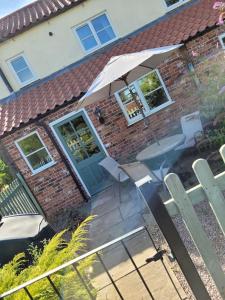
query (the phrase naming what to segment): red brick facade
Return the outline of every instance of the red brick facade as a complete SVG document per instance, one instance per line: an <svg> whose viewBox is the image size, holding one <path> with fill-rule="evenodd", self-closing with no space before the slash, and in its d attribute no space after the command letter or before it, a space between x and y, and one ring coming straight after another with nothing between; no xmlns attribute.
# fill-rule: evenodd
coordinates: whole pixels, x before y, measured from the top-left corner
<svg viewBox="0 0 225 300"><path fill-rule="evenodd" d="M194 81L187 73L186 63L178 50L170 60L159 67L160 73L168 89L170 95L174 103L156 113L149 116L149 126L144 128L143 120L129 126L115 98L98 102L85 108L97 131L104 145L108 145L107 150L111 156L120 161L127 161L135 158L135 154L152 138L152 130L159 137L172 133L175 129L179 127L181 116L190 112L195 111L198 107L198 101L192 92L195 87ZM32 191L48 216L52 216L59 210L64 207L71 206L78 206L82 205L84 198L53 143L49 137L45 129L33 121L31 124L15 131L2 139L3 144L19 170L24 176ZM33 176L30 170L16 147L14 141L20 138L35 130L37 130L54 159L57 164ZM195 57L191 56L193 50L202 56L211 54L217 48L218 38L218 34L222 32L222 28L216 28L204 34L189 41L186 45L189 54L192 60L195 64L199 62L199 57ZM46 116L42 121L47 125L51 122L77 109L77 103L71 103ZM94 114L96 106L100 107L104 115L105 123L101 125Z"/></svg>

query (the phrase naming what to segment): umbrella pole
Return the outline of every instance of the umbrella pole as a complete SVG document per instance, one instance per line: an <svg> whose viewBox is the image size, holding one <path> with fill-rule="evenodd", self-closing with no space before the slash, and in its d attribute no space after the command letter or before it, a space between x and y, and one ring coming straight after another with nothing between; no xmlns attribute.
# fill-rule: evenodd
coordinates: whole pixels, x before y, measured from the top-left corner
<svg viewBox="0 0 225 300"><path fill-rule="evenodd" d="M141 114L143 117L145 127L148 127L149 123L147 118L146 117L142 108L136 96L136 95L129 86L126 78L121 79L123 80L130 93L136 104L141 113ZM160 145L159 141L155 135L156 134L152 133L153 138L156 144Z"/></svg>
<svg viewBox="0 0 225 300"><path fill-rule="evenodd" d="M126 77L122 77L124 78L121 78L124 82L136 104L142 116L144 121L145 127L148 127L149 124L147 119L146 118L143 110L136 96L136 95L129 86L128 82L127 81Z"/></svg>

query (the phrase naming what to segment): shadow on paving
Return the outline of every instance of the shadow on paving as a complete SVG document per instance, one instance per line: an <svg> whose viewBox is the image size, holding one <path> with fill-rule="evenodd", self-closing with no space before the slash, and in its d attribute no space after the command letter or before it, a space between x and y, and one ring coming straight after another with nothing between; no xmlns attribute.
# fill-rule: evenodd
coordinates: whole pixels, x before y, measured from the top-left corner
<svg viewBox="0 0 225 300"><path fill-rule="evenodd" d="M120 185L116 183L94 197L85 208L87 214L97 215L90 225L89 234L89 250L93 249L113 240L141 226L148 226L149 232L153 233L157 247L163 243L163 239L155 222L148 208L138 194L136 188L130 181ZM179 297L161 261L155 262L145 265L145 259L156 254L156 250L146 231L142 231L125 239L124 242L137 267L140 268L140 272L143 276L147 286L155 299L185 299L185 294L168 263L167 268L177 289L178 289L182 297ZM101 251L100 255L106 267L125 299L152 299L133 265L121 242L119 242ZM99 290L97 299L101 300L106 299L120 299L107 274L98 259L93 267L92 284ZM100 289L104 286L108 286L102 289Z"/></svg>

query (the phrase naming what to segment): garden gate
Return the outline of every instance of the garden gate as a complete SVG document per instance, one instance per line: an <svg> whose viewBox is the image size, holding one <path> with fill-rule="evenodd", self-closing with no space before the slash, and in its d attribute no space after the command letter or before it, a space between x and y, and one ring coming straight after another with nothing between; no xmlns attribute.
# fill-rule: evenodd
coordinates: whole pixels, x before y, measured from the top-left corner
<svg viewBox="0 0 225 300"><path fill-rule="evenodd" d="M42 215L44 215L43 211L30 190L22 176L18 173L13 181L6 190L0 193L0 214L1 216L5 216L23 214L34 214L38 213Z"/></svg>
<svg viewBox="0 0 225 300"><path fill-rule="evenodd" d="M225 299L225 275L213 246L207 236L203 228L193 206L207 199L219 226L224 236L225 236L225 199L224 195L225 187L225 172L223 172L214 177L207 161L203 159L198 159L193 164L193 170L200 184L189 190L186 191L178 176L175 174L170 174L166 176L165 183L172 197L165 205L171 217L180 214L190 235L198 250L222 298ZM224 162L225 162L225 145L220 148L220 153Z"/></svg>

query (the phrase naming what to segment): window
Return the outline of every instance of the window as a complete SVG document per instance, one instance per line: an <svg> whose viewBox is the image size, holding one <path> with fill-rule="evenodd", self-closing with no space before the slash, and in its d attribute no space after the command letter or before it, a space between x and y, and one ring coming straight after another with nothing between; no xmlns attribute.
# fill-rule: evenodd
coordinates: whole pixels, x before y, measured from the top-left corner
<svg viewBox="0 0 225 300"><path fill-rule="evenodd" d="M179 5L188 1L190 0L164 0L166 4L167 7L169 8L173 8L179 6Z"/></svg>
<svg viewBox="0 0 225 300"><path fill-rule="evenodd" d="M146 116L157 111L171 103L172 101L158 71L159 70L154 70L129 85L130 88L136 96L136 97L139 102L141 107L142 107L143 111ZM127 119L129 124L132 124L141 119L142 117L141 113L128 88L126 88L114 94L116 97Z"/></svg>
<svg viewBox="0 0 225 300"><path fill-rule="evenodd" d="M77 28L76 29L77 36L78 36L85 51L90 51L94 49L98 48L110 42L116 38L116 36L112 27L106 14L102 14L102 15L96 17L81 26Z"/></svg>
<svg viewBox="0 0 225 300"><path fill-rule="evenodd" d="M10 65L14 72L19 82L24 85L34 80L34 76L28 63L23 55L20 55L14 58L9 61Z"/></svg>
<svg viewBox="0 0 225 300"><path fill-rule="evenodd" d="M224 33L220 35L219 38L222 48L225 49L225 33Z"/></svg>
<svg viewBox="0 0 225 300"><path fill-rule="evenodd" d="M52 165L53 165L54 161L49 152L43 143L38 133L34 132L23 138L16 141L16 144L20 152L27 163L31 170L34 174L39 172L47 168Z"/></svg>

